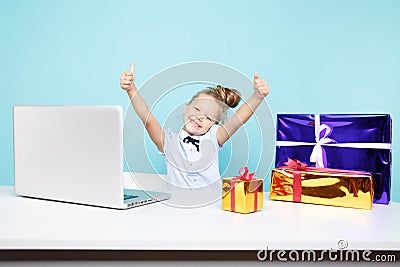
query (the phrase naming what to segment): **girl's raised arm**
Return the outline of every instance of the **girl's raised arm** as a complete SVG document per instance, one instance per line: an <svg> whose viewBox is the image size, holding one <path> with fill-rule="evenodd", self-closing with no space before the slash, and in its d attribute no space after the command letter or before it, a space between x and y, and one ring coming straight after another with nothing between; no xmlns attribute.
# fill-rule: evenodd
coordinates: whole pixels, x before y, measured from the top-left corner
<svg viewBox="0 0 400 267"><path fill-rule="evenodd" d="M267 82L263 79L259 79L257 71L254 75L254 84L253 82L254 91L253 95L243 104L239 108L235 114L229 119L218 129L217 134L217 139L220 146L222 146L239 128L241 126L252 116L265 97L269 94L269 88Z"/></svg>
<svg viewBox="0 0 400 267"><path fill-rule="evenodd" d="M135 64L131 63L129 72L123 72L120 79L120 84L121 88L127 92L130 99L133 107L135 111L139 117L142 121L151 139L157 147L160 152L164 152L163 149L163 142L164 138L162 128L157 120L150 111L146 103L142 97L139 93L134 83L135 79Z"/></svg>

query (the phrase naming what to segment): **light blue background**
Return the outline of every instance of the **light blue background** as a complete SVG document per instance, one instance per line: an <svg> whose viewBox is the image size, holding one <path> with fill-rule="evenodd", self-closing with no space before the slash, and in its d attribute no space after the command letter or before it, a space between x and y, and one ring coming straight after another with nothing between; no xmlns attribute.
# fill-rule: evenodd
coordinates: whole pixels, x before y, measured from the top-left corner
<svg viewBox="0 0 400 267"><path fill-rule="evenodd" d="M393 200L399 201L400 169L397 164L399 145L397 137L400 107L399 102L400 68L400 0L341 0L199 1L128 1L74 0L56 1L20 0L12 1L0 0L0 9L0 185L13 185L12 106L17 105L70 104L115 104L127 107L129 100L119 87L120 72L128 70L130 61L136 61L136 83L139 85L156 73L170 66L189 61L211 61L229 65L251 77L255 71L268 80L271 90L268 102L273 114L280 113L391 113L393 117L393 161L392 190Z"/></svg>

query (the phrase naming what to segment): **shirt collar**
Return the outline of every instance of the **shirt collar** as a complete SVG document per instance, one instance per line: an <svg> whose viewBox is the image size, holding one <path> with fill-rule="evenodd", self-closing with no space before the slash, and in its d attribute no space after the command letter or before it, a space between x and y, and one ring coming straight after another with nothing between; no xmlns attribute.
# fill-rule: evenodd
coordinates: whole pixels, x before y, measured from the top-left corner
<svg viewBox="0 0 400 267"><path fill-rule="evenodd" d="M179 140L181 141L188 136L192 137L193 139L200 140L200 137L204 135L197 136L195 135L191 135L182 128L181 129L179 132L178 137L179 135Z"/></svg>

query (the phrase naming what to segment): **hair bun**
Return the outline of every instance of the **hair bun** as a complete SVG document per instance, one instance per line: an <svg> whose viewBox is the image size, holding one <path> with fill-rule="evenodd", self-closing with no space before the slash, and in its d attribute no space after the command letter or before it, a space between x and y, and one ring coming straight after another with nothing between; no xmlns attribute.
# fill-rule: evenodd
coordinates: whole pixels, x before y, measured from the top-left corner
<svg viewBox="0 0 400 267"><path fill-rule="evenodd" d="M227 105L232 108L236 107L239 103L241 99L240 93L239 91L235 89L231 89L218 85L215 89L224 101L226 105Z"/></svg>

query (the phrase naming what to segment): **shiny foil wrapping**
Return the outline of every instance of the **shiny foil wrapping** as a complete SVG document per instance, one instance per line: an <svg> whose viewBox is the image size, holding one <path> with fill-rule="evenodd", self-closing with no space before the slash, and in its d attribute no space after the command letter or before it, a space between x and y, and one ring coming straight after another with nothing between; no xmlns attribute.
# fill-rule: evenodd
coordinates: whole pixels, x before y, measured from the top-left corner
<svg viewBox="0 0 400 267"><path fill-rule="evenodd" d="M320 170L300 170L285 168L276 168L272 170L270 189L270 199L277 200L326 205L364 209L371 209L374 196L373 182L371 173L361 172L354 172L334 170L330 172L328 169Z"/></svg>
<svg viewBox="0 0 400 267"><path fill-rule="evenodd" d="M321 144L324 160L326 161L325 168L331 168L349 170L360 170L372 173L374 185L374 203L381 204L388 204L390 200L391 174L391 165L392 155L391 151L392 135L392 122L390 114L318 114L318 123L316 123L317 114L277 114L277 139L275 168L280 168L288 158L293 158L305 163L309 166L315 166L315 163L310 161L311 156L317 138L329 138L327 142ZM316 124L324 125L325 128L320 128L321 132L316 137ZM288 141L292 145L287 145ZM382 149L382 145L386 147Z"/></svg>
<svg viewBox="0 0 400 267"><path fill-rule="evenodd" d="M255 178L250 181L246 181L232 178L223 178L222 193L222 209L224 210L236 212L241 213L249 213L264 209L263 208L263 180Z"/></svg>

